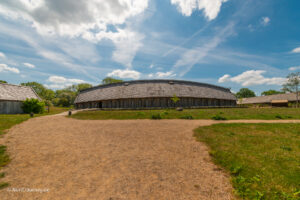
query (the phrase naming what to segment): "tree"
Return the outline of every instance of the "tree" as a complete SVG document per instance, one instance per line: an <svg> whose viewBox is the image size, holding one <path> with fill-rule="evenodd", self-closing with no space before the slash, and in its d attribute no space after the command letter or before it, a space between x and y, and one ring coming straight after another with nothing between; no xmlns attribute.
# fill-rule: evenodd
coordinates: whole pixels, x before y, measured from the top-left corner
<svg viewBox="0 0 300 200"><path fill-rule="evenodd" d="M247 88L241 88L239 92L236 93L236 96L238 99L243 98L255 97L256 96L254 92L251 90Z"/></svg>
<svg viewBox="0 0 300 200"><path fill-rule="evenodd" d="M176 106L176 104L179 100L180 102L180 97L179 99L175 93L171 99L172 101Z"/></svg>
<svg viewBox="0 0 300 200"><path fill-rule="evenodd" d="M26 113L32 113L30 112L37 113L42 113L44 112L44 108L45 106L44 102L37 100L39 99L35 99L31 98L33 99L26 99L23 103L22 108L25 114Z"/></svg>
<svg viewBox="0 0 300 200"><path fill-rule="evenodd" d="M76 93L77 94L82 90L93 87L91 84L87 83L81 83L79 84L70 86L65 89Z"/></svg>
<svg viewBox="0 0 300 200"><path fill-rule="evenodd" d="M282 94L285 92L273 90L268 90L261 93L262 96L267 96L277 94Z"/></svg>
<svg viewBox="0 0 300 200"><path fill-rule="evenodd" d="M68 107L72 105L73 105L75 99L77 94L73 91L69 89L71 88L65 88L67 89L57 90L55 93L55 98L53 99L53 103L55 106L59 106Z"/></svg>
<svg viewBox="0 0 300 200"><path fill-rule="evenodd" d="M87 89L93 87L91 84L85 83L80 83L82 84L78 84L77 87L77 93L78 93L82 90Z"/></svg>
<svg viewBox="0 0 300 200"><path fill-rule="evenodd" d="M0 79L0 83L7 83L7 81L1 80Z"/></svg>
<svg viewBox="0 0 300 200"><path fill-rule="evenodd" d="M294 92L296 93L297 104L296 105L298 108L299 104L299 94L300 78L300 72L295 72L297 73L292 73L287 76L287 81L284 85L283 83L283 89L282 89L283 91Z"/></svg>
<svg viewBox="0 0 300 200"><path fill-rule="evenodd" d="M123 82L123 80L111 78L112 77L107 77L102 80L102 84L106 85L107 84L116 83Z"/></svg>
<svg viewBox="0 0 300 200"><path fill-rule="evenodd" d="M55 98L52 99L52 103L56 106L60 106L67 107L72 106L74 102L76 97L81 90L86 89L92 87L92 85L87 83L83 83L79 84L75 84L64 89L58 90L56 90L55 94Z"/></svg>
<svg viewBox="0 0 300 200"><path fill-rule="evenodd" d="M37 94L38 94L38 96L45 100L49 100L51 101L55 96L55 94L53 90L49 89L48 89L41 84L36 82L29 82L25 83L21 83L22 86L28 86L32 87Z"/></svg>

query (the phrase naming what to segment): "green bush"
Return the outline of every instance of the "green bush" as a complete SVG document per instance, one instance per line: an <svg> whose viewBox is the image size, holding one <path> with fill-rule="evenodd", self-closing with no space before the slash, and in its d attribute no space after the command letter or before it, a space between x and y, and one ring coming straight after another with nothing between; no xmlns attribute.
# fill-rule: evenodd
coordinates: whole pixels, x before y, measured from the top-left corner
<svg viewBox="0 0 300 200"><path fill-rule="evenodd" d="M151 120L152 119L158 120L156 119L162 119L161 115L159 113L158 114L154 114L151 116Z"/></svg>
<svg viewBox="0 0 300 200"><path fill-rule="evenodd" d="M22 108L25 114L26 113L43 113L44 111L45 103L40 101L37 99L26 99L23 103Z"/></svg>
<svg viewBox="0 0 300 200"><path fill-rule="evenodd" d="M275 118L280 119L284 118L280 115L276 115Z"/></svg>
<svg viewBox="0 0 300 200"><path fill-rule="evenodd" d="M186 119L190 120L193 119L193 116L189 115L184 115L186 116L181 116L180 119Z"/></svg>
<svg viewBox="0 0 300 200"><path fill-rule="evenodd" d="M227 118L221 116L217 114L218 115L213 116L212 119L215 120L227 120Z"/></svg>

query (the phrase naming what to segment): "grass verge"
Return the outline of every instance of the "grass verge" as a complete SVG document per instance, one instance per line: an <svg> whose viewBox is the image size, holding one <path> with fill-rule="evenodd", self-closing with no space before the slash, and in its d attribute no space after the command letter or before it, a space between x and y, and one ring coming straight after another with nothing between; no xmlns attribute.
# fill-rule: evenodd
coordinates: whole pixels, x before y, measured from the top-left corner
<svg viewBox="0 0 300 200"><path fill-rule="evenodd" d="M155 110L126 110L104 111L99 110L97 111L85 111L79 112L71 116L72 117L78 119L86 119L97 120L114 119L122 120L125 119L150 119L154 116L160 115L162 119L183 119L189 116L189 119L212 119L214 118L231 120L236 119L261 119L265 120L288 119L300 119L300 108L221 108L217 109L185 109L182 111L176 111L175 109Z"/></svg>
<svg viewBox="0 0 300 200"><path fill-rule="evenodd" d="M211 149L210 153L215 163L226 169L232 175L232 183L238 196L244 199L249 199L300 200L300 124L216 124L216 125L205 127L201 127L195 130L195 136L198 140L206 143Z"/></svg>

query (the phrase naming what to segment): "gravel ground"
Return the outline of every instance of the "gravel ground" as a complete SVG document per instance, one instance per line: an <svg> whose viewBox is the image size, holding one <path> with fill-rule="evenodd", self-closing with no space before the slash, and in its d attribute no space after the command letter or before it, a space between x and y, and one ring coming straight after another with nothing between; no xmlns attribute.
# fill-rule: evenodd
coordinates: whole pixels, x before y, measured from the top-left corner
<svg viewBox="0 0 300 200"><path fill-rule="evenodd" d="M0 200L29 199L52 199L75 200L79 199L86 200L126 200L137 199L146 200L151 199L155 200L206 199L221 200L232 199L232 188L229 176L212 163L209 156L207 147L202 143L198 142L192 137L194 129L200 126L210 125L217 122L209 120L107 120L100 121L92 120L79 120L67 118L63 116L46 116L29 120L12 128L0 141L8 146L8 152L13 161L4 169L6 176L3 180L10 183L10 187L0 190ZM234 122L267 122L260 120L235 120ZM298 122L294 120L284 122ZM275 121L266 121L270 123Z"/></svg>
<svg viewBox="0 0 300 200"><path fill-rule="evenodd" d="M166 200L183 199L231 199L232 188L229 181L229 177L211 162L205 145L194 140L192 130L201 125L209 125L212 121L176 120L109 120L97 121L69 119L63 116L47 116L32 119L14 127L6 134L3 142L8 146L8 151L13 161L4 169L6 176L3 180L10 183L10 187L0 190L1 200L28 199L62 199L66 200L87 199L103 200L136 199L162 199Z"/></svg>

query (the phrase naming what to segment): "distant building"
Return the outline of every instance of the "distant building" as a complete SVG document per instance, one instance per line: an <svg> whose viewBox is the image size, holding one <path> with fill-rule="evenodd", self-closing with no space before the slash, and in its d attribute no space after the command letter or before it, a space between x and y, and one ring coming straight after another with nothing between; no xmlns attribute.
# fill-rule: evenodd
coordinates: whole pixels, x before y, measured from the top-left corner
<svg viewBox="0 0 300 200"><path fill-rule="evenodd" d="M232 107L236 106L236 96L230 92L230 89L208 84L188 81L170 80L139 80L137 81L130 81L98 86L81 91L75 100L75 106L79 109L85 108L116 109L133 109L156 108L162 108L183 107L187 108L208 107ZM174 95L180 99L176 104L171 99Z"/></svg>
<svg viewBox="0 0 300 200"><path fill-rule="evenodd" d="M23 113L22 106L22 102L24 101L28 98L40 99L40 98L31 87L8 84L0 83L0 114L18 114Z"/></svg>
<svg viewBox="0 0 300 200"><path fill-rule="evenodd" d="M297 100L296 93L288 93L284 94L278 94L266 96L253 97L249 98L244 98L238 101L239 106L240 105L259 104L264 104L274 106L278 106L282 107L284 106L288 106L288 103L295 103ZM300 94L299 97L300 99Z"/></svg>

